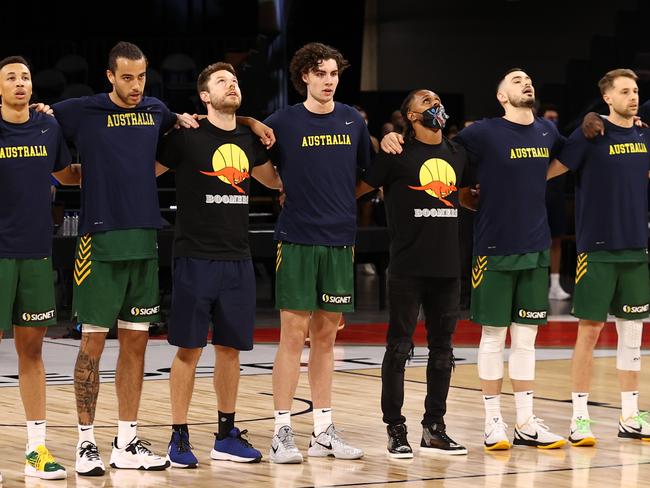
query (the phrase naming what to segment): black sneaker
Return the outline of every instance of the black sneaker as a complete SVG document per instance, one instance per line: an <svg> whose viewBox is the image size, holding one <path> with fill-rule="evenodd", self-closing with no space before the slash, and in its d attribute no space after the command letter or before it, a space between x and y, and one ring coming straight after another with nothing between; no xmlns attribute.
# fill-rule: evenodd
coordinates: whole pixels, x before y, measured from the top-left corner
<svg viewBox="0 0 650 488"><path fill-rule="evenodd" d="M427 426L423 426L423 433L420 446L422 452L435 453L449 455L466 455L467 451L466 447L456 443L446 433L444 424L432 424Z"/></svg>
<svg viewBox="0 0 650 488"><path fill-rule="evenodd" d="M399 424L395 425L387 425L388 443L387 448L389 456L393 458L405 459L406 458L413 458L413 451L407 440L407 428L405 424Z"/></svg>

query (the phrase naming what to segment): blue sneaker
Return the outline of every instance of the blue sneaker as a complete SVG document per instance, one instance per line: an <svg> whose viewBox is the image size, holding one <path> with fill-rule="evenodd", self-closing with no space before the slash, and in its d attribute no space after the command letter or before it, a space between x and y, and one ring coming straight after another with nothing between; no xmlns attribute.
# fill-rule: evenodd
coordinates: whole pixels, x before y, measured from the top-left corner
<svg viewBox="0 0 650 488"><path fill-rule="evenodd" d="M262 456L261 452L254 448L247 439L243 437L247 434L247 430L241 431L235 427L229 432L228 436L223 439L219 440L217 436L215 440L214 448L211 452L211 458L215 460L226 460L244 463L248 462L253 463L261 462Z"/></svg>
<svg viewBox="0 0 650 488"><path fill-rule="evenodd" d="M173 468L196 468L198 465L198 461L192 451L192 446L189 442L189 433L181 431L182 432L173 431L171 439L168 446L168 451L167 458Z"/></svg>

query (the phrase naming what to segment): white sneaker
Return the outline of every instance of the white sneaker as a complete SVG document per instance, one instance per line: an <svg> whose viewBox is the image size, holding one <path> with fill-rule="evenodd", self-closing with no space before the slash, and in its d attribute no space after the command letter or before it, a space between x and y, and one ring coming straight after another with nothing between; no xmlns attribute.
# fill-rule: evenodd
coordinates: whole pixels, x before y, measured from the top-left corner
<svg viewBox="0 0 650 488"><path fill-rule="evenodd" d="M303 456L295 445L293 432L290 426L286 425L281 427L278 433L274 435L269 454L271 462L278 464L298 464L303 462Z"/></svg>
<svg viewBox="0 0 650 488"><path fill-rule="evenodd" d="M153 471L157 471L164 470L170 466L170 462L163 457L156 455L147 448L151 443L141 440L136 437L122 449L117 446L117 436L112 443L113 447L110 459L110 466L114 468L123 469L135 469Z"/></svg>
<svg viewBox="0 0 650 488"><path fill-rule="evenodd" d="M553 286L549 288L549 293L548 298L552 300L567 300L571 298L571 295L562 289L560 285L556 287Z"/></svg>
<svg viewBox="0 0 650 488"><path fill-rule="evenodd" d="M511 448L511 445L506 432L507 426L501 417L494 417L494 418L487 420L485 424L484 443L484 448L486 451L501 450L507 450Z"/></svg>
<svg viewBox="0 0 650 488"><path fill-rule="evenodd" d="M82 476L102 476L105 472L105 467L99 454L97 446L93 443L89 441L84 441L77 447L76 454L76 463L75 468L77 473Z"/></svg>
<svg viewBox="0 0 650 488"><path fill-rule="evenodd" d="M515 426L513 445L522 445L546 449L552 449L561 447L567 442L564 438L551 432L547 426L543 424L543 420L533 415L528 420L525 424Z"/></svg>
<svg viewBox="0 0 650 488"><path fill-rule="evenodd" d="M619 419L619 428L618 437L623 438L627 438L638 439L644 441L650 441L650 424L648 421L649 412L641 411L636 415L629 417L626 419Z"/></svg>
<svg viewBox="0 0 650 488"><path fill-rule="evenodd" d="M568 439L571 444L576 447L590 447L595 445L597 441L591 429L590 425L595 422L588 418L579 417L572 419L570 427L570 435Z"/></svg>
<svg viewBox="0 0 650 488"><path fill-rule="evenodd" d="M331 424L326 431L321 433L317 436L312 435L308 451L308 455L312 457L322 457L333 456L338 459L346 459L351 460L361 458L364 454L363 450L352 446L348 444L340 437L333 424Z"/></svg>

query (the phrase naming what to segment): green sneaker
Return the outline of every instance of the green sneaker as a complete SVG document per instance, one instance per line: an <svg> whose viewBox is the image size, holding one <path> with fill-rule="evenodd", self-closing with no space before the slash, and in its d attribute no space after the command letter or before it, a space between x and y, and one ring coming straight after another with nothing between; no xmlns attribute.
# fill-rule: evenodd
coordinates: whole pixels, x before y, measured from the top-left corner
<svg viewBox="0 0 650 488"><path fill-rule="evenodd" d="M26 476L36 477L42 479L50 480L57 479L65 479L67 475L65 468L56 462L56 461L44 445L38 445L33 452L26 453L25 469L24 472Z"/></svg>
<svg viewBox="0 0 650 488"><path fill-rule="evenodd" d="M574 447L590 447L596 445L596 439L591 430L591 424L595 422L588 418L578 417L571 421L569 441Z"/></svg>

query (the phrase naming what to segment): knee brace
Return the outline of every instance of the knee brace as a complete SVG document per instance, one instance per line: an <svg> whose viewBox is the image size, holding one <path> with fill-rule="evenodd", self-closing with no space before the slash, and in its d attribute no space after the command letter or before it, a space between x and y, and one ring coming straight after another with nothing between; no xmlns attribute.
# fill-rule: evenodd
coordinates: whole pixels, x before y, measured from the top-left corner
<svg viewBox="0 0 650 488"><path fill-rule="evenodd" d="M642 321L637 321L625 320L616 318L616 327L618 336L617 351L617 357L616 366L618 370L629 371L640 371L641 367L641 353L640 349L641 345L643 325Z"/></svg>
<svg viewBox="0 0 650 488"><path fill-rule="evenodd" d="M384 358L384 364L388 366L392 370L398 372L404 372L406 362L412 358L414 346L413 343L408 342L399 342L397 343L389 344L386 346L386 350Z"/></svg>
<svg viewBox="0 0 650 488"><path fill-rule="evenodd" d="M510 327L511 343L511 347L509 359L509 375L511 379L518 380L534 380L535 376L535 342L538 326L535 325L512 323Z"/></svg>
<svg viewBox="0 0 650 488"><path fill-rule="evenodd" d="M483 326L478 353L478 367L479 377L484 380L497 380L503 378L503 354L507 329L506 327L501 327Z"/></svg>

